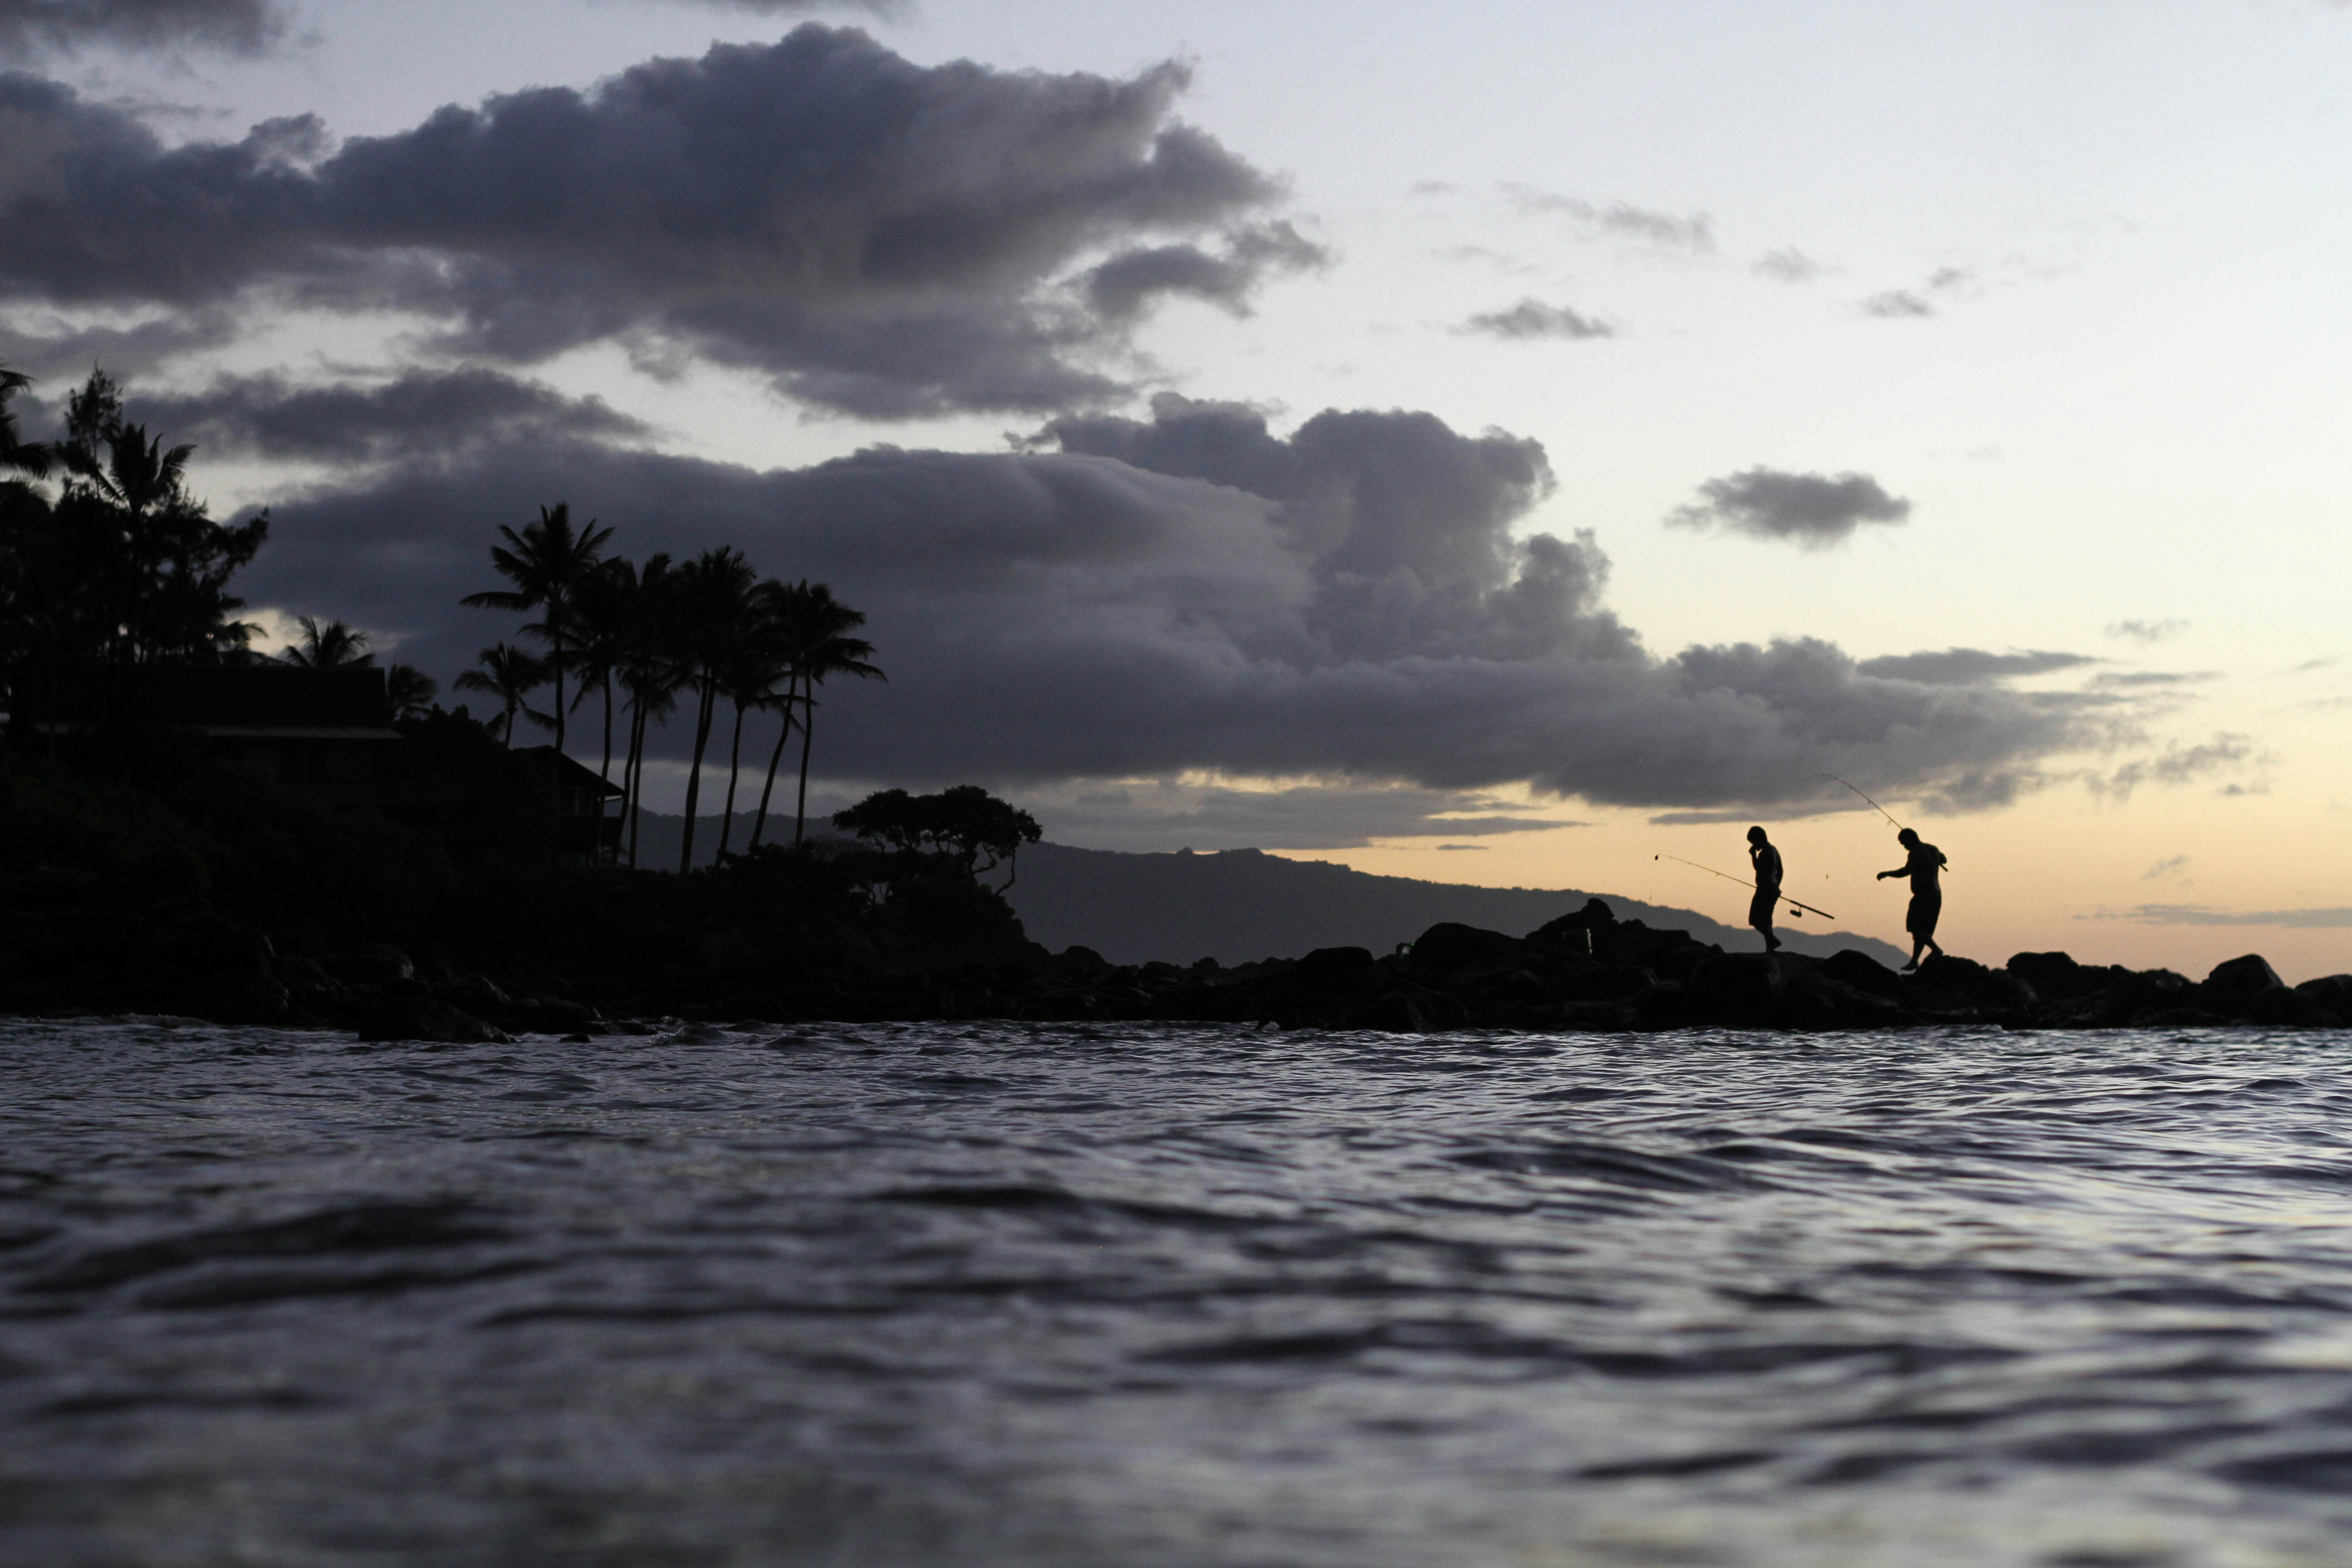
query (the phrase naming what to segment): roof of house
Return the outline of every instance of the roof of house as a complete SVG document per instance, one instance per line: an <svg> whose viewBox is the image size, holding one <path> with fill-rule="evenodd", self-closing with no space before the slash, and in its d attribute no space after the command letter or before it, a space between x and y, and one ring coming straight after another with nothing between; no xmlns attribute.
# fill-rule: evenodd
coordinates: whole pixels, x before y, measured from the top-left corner
<svg viewBox="0 0 2352 1568"><path fill-rule="evenodd" d="M260 663L247 666L118 665L68 667L54 678L26 678L15 682L16 716L37 726L78 729L107 724L191 729L216 735L295 739L395 739L384 671L372 667L318 668Z"/></svg>
<svg viewBox="0 0 2352 1568"><path fill-rule="evenodd" d="M605 778L576 760L558 752L552 744L516 749L515 755L542 769L559 766L555 782L559 786L593 789L608 798L625 795L623 786Z"/></svg>

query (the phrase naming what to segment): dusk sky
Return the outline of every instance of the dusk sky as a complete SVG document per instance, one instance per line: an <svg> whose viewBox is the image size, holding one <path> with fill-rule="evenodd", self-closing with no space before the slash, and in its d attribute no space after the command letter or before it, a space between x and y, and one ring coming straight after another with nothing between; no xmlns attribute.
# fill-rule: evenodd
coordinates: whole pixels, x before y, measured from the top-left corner
<svg viewBox="0 0 2352 1568"><path fill-rule="evenodd" d="M1942 942L1995 965L2022 948L2189 971L2258 949L2291 980L2352 968L2352 637L2347 637L2352 428L2352 7L2306 0L1979 0L1970 4L1392 4L948 0L866 6L681 0L0 0L0 363L34 374L33 435L95 362L126 382L132 416L187 442L215 516L268 505L273 536L243 587L274 648L295 614L342 616L446 683L513 622L455 602L492 583L489 534L562 499L632 555L735 542L769 575L820 578L861 609L890 683L828 687L816 736L823 797L976 781L1031 808L1055 841L1121 848L1260 847L1437 880L1597 889L1740 918L1742 894L1654 855L1742 870L1745 826L1770 826L1801 896L1857 931L1901 939L1893 830L1825 773L1851 778L1951 857Z"/></svg>

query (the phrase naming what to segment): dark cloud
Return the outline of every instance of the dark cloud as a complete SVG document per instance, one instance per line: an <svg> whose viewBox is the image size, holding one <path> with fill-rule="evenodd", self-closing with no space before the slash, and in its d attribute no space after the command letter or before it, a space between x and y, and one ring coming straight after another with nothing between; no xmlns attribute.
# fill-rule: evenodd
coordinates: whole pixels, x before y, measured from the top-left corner
<svg viewBox="0 0 2352 1568"><path fill-rule="evenodd" d="M1569 307L1553 305L1528 297L1507 310L1474 315L1455 331L1517 341L1552 339L1581 340L1613 336L1616 329L1608 322L1584 315Z"/></svg>
<svg viewBox="0 0 2352 1568"><path fill-rule="evenodd" d="M1088 271L1084 283L1095 310L1108 320L1124 321L1139 317L1160 296L1184 296L1212 303L1241 316L1248 313L1248 297L1269 272L1313 269L1329 265L1329 251L1304 238L1288 222L1244 228L1229 237L1221 255L1190 244L1135 248L1120 253Z"/></svg>
<svg viewBox="0 0 2352 1568"><path fill-rule="evenodd" d="M2142 874L2142 880L2158 880L2184 878L2190 864L2190 858L2185 855L2176 855L2158 860Z"/></svg>
<svg viewBox="0 0 2352 1568"><path fill-rule="evenodd" d="M1058 420L1027 451L989 455L877 449L803 470L772 473L560 440L527 441L278 506L271 544L244 585L255 605L335 616L405 640L401 652L446 675L511 626L455 602L488 584L489 531L560 498L618 528L615 546L636 555L737 542L769 574L822 579L863 610L891 683L829 692L820 765L834 777L997 784L1220 775L1398 784L1448 793L1517 784L1606 803L1696 808L1814 799L1824 769L1883 793L1976 802L2015 791L2044 756L2106 740L2106 699L1874 679L1822 641L1699 647L1658 659L1601 605L1608 563L1592 540L1512 531L1552 483L1541 447L1499 432L1465 437L1424 413L1328 412L1279 437L1248 407L1162 398L1150 420Z"/></svg>
<svg viewBox="0 0 2352 1568"><path fill-rule="evenodd" d="M136 50L192 47L249 55L264 52L283 35L286 8L273 0L0 0L0 58L102 47Z"/></svg>
<svg viewBox="0 0 2352 1568"><path fill-rule="evenodd" d="M1760 275L1789 283L1810 283L1829 270L1826 265L1792 247L1782 247L1762 255L1752 264L1751 269Z"/></svg>
<svg viewBox="0 0 2352 1568"><path fill-rule="evenodd" d="M128 326L73 326L59 320L42 331L0 324L0 363L40 379L70 378L78 381L97 364L121 377L134 377L178 358L226 345L241 331L234 311L214 307L157 317Z"/></svg>
<svg viewBox="0 0 2352 1568"><path fill-rule="evenodd" d="M541 383L477 368L446 372L411 371L380 385L292 389L278 376L225 378L200 394L132 398L129 415L176 440L196 441L204 449L349 465L407 458L442 461L487 445L562 437L606 441L645 438L652 427L614 410L598 397L573 399Z"/></svg>
<svg viewBox="0 0 2352 1568"><path fill-rule="evenodd" d="M1872 295L1860 302L1859 308L1864 314L1883 319L1915 319L1931 317L1936 314L1935 307L1926 299L1910 290L1894 289Z"/></svg>
<svg viewBox="0 0 2352 1568"><path fill-rule="evenodd" d="M2188 630L2190 624L2184 620L2169 618L2159 620L2127 619L2110 624L2105 629L2106 636L2150 643L2161 641Z"/></svg>
<svg viewBox="0 0 2352 1568"><path fill-rule="evenodd" d="M1738 532L1759 539L1793 542L1807 549L1822 549L1844 542L1862 523L1895 524L1909 519L1911 501L1892 496L1869 476L1850 472L1834 476L1779 471L1759 467L1707 481L1699 487L1698 499L1678 509L1665 520L1669 525Z"/></svg>
<svg viewBox="0 0 2352 1568"><path fill-rule="evenodd" d="M2001 654L1974 648L1954 647L1948 649L1878 657L1862 662L1857 668L1865 675L1941 685L1966 685L2018 679L2097 663L2087 656L2047 650L2021 650Z"/></svg>
<svg viewBox="0 0 2352 1568"><path fill-rule="evenodd" d="M1024 804L1051 824L1055 840L1132 851L1255 847L1303 850L1360 847L1380 839L1498 836L1586 825L1572 820L1536 815L1470 793L1410 788L1365 789L1348 784L1313 784L1263 790L1160 783L1024 797Z"/></svg>
<svg viewBox="0 0 2352 1568"><path fill-rule="evenodd" d="M1321 254L1290 229L1242 221L1279 195L1276 183L1171 114L1189 72L1172 62L1124 79L910 64L860 33L808 24L772 46L716 46L698 59L654 59L589 89L536 89L438 111L415 129L328 148L317 120L275 121L237 142L165 146L137 120L29 75L0 76L0 299L73 306L273 304L418 313L437 323L445 351L526 363L595 341L656 342L767 374L786 395L871 417L911 416L962 407L1049 411L1120 390L1096 361L1119 345L1120 317L1170 289L1210 293L1232 307L1260 275ZM1225 271L1187 273L1155 247L1188 247ZM1107 321L1077 279L1108 255L1092 292L1117 309ZM1192 242L1223 236L1216 255Z"/></svg>
<svg viewBox="0 0 2352 1568"><path fill-rule="evenodd" d="M1633 240L1657 249L1699 255L1713 253L1716 247L1711 216L1704 213L1680 216L1618 202L1604 205L1515 183L1502 187L1510 203L1525 213L1568 216L1588 237L1614 237Z"/></svg>

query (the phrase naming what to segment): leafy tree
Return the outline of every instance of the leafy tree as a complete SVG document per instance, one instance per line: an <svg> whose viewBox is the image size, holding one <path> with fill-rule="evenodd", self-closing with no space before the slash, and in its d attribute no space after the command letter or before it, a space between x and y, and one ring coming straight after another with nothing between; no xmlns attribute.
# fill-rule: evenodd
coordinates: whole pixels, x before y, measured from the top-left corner
<svg viewBox="0 0 2352 1568"><path fill-rule="evenodd" d="M281 661L299 667L316 668L366 668L373 665L373 655L368 651L368 634L340 620L330 620L322 625L311 616L298 616L301 635L299 642L284 648L278 656Z"/></svg>
<svg viewBox="0 0 2352 1568"><path fill-rule="evenodd" d="M507 747L511 748L516 717L520 713L542 725L553 725L553 717L528 707L529 695L548 682L550 676L547 662L502 641L480 651L478 668L460 673L454 685L460 690L479 690L499 699L503 712L493 727L501 729Z"/></svg>
<svg viewBox="0 0 2352 1568"><path fill-rule="evenodd" d="M832 817L835 827L904 853L935 857L953 862L966 877L975 878L1003 863L1008 868L1008 879L997 892L1010 888L1017 873L1016 856L1023 844L1039 842L1042 829L1032 816L970 784L932 795L914 795L897 788L878 792Z"/></svg>
<svg viewBox="0 0 2352 1568"><path fill-rule="evenodd" d="M508 543L491 547L492 564L514 587L473 594L460 601L466 605L516 611L541 610L542 618L523 627L526 633L547 641L551 651L544 666L557 688L552 721L559 752L565 746L564 674L567 663L567 639L572 636L573 603L581 585L593 574L612 530L597 528L594 519L575 533L566 501L541 507L539 520L519 532L505 524L499 531Z"/></svg>

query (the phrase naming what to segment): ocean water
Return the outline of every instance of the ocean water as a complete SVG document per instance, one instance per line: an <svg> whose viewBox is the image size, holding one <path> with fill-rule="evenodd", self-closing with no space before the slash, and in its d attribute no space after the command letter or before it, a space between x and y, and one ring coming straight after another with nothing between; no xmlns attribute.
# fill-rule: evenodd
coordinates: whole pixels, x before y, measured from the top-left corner
<svg viewBox="0 0 2352 1568"><path fill-rule="evenodd" d="M439 1047L151 1021L0 1023L0 1563L54 1565L304 1564L1368 1565L2257 1565L2352 1563L2352 1037L2281 1032L1401 1037L1138 1026L693 1027L650 1038Z"/></svg>

